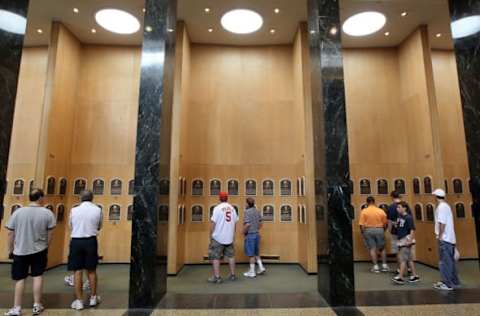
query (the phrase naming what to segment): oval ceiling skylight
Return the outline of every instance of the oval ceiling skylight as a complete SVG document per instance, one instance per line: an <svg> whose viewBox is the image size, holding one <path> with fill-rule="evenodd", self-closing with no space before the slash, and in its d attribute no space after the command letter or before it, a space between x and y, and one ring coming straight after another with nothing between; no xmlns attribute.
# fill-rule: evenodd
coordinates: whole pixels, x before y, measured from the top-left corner
<svg viewBox="0 0 480 316"><path fill-rule="evenodd" d="M26 18L20 15L4 10L0 10L0 29L5 31L8 32L16 34L25 34L27 22Z"/></svg>
<svg viewBox="0 0 480 316"><path fill-rule="evenodd" d="M121 10L115 9L102 9L96 13L95 18L98 24L105 29L111 32L121 34L132 34L136 32L140 29L140 23L138 19L131 14L127 12Z"/></svg>
<svg viewBox="0 0 480 316"><path fill-rule="evenodd" d="M238 34L247 34L252 33L258 31L262 27L263 23L263 18L256 12L251 10L243 9L237 9L227 12L221 19L221 23L224 29L230 32Z"/></svg>
<svg viewBox="0 0 480 316"><path fill-rule="evenodd" d="M455 39L463 38L480 32L480 15L474 15L476 16L465 17L451 23L452 37Z"/></svg>
<svg viewBox="0 0 480 316"><path fill-rule="evenodd" d="M386 22L386 17L381 13L373 11L369 11L353 15L347 19L344 23L342 28L345 33L352 36L364 36L372 34L382 29Z"/></svg>

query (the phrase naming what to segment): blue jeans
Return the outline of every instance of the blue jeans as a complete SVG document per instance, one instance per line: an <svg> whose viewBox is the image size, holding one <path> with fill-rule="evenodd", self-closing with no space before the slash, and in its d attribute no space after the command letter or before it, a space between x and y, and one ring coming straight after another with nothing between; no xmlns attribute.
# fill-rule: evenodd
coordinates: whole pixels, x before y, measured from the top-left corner
<svg viewBox="0 0 480 316"><path fill-rule="evenodd" d="M252 234L247 234L245 237L244 243L244 247L245 255L249 257L252 257L259 256L259 252L260 236L257 232Z"/></svg>
<svg viewBox="0 0 480 316"><path fill-rule="evenodd" d="M460 282L458 278L455 260L454 258L455 250L455 245L444 241L439 241L439 268L442 280L443 283L450 287L455 287L460 285Z"/></svg>

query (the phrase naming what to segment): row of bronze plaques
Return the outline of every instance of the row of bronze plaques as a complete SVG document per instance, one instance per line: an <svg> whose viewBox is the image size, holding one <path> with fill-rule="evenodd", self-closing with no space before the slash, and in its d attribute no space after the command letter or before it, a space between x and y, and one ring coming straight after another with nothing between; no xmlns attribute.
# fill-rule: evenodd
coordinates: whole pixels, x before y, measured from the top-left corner
<svg viewBox="0 0 480 316"><path fill-rule="evenodd" d="M376 182L376 193L380 195L388 195L390 192L389 183L387 179L377 179ZM371 183L369 179L364 178L359 181L360 194L368 195L369 194L373 194ZM401 179L395 179L393 182L393 190L394 190L401 194L406 194L406 184L405 180ZM423 181L423 194L430 194L433 192L432 177L424 177L422 183ZM453 184L453 194L461 194L464 192L462 179L456 178L452 180ZM421 178L413 178L412 182L413 194L421 194ZM445 179L444 184L446 193L449 193L449 181ZM322 189L317 187L322 185L320 181L316 181L316 191L317 193L322 191ZM350 188L352 195L354 192L354 182L350 180Z"/></svg>
<svg viewBox="0 0 480 316"><path fill-rule="evenodd" d="M204 209L203 205L196 204L191 207L190 222L194 223L198 223L209 222L212 216L215 205L211 206L209 210L208 216L209 217L205 218ZM268 204L263 206L261 210L262 214L262 218L263 222L267 223L271 223L275 222L276 214L274 205ZM293 209L291 205L285 205L280 206L279 222L284 223L293 223ZM307 211L305 205L298 205L297 210L297 220L304 225L307 221ZM186 208L184 205L180 205L178 209L178 224L183 225L186 220ZM237 205L233 205L233 206L240 217L240 211Z"/></svg>
<svg viewBox="0 0 480 316"><path fill-rule="evenodd" d="M275 182L269 178L265 180L261 181L261 195L266 196L275 196ZM293 194L292 181L289 179L283 179L279 181L279 196L292 196ZM200 179L194 179L191 184L191 196L204 196L204 180ZM229 195L234 196L240 195L240 182L235 179L226 180L226 191ZM247 179L244 183L244 194L247 196L257 196L257 180L253 179ZM222 181L218 179L211 179L209 182L209 196L218 196L221 191L223 191L222 185ZM305 177L297 178L297 184L296 191L298 196L305 196ZM179 193L182 197L187 195L187 180L184 178L180 178L179 185Z"/></svg>

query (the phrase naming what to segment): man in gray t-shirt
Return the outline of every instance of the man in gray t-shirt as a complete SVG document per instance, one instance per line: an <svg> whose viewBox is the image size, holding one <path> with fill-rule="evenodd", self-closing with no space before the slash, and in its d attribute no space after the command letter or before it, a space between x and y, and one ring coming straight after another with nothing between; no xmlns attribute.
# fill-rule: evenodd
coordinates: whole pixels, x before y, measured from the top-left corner
<svg viewBox="0 0 480 316"><path fill-rule="evenodd" d="M249 196L246 201L246 208L244 216L244 224L243 231L245 235L244 245L244 249L245 253L250 259L250 270L244 273L244 277L253 278L258 274L263 274L266 270L263 265L261 259L259 252L260 238L259 231L262 226L262 216L255 206L255 200ZM259 266L257 273L255 270L255 261Z"/></svg>
<svg viewBox="0 0 480 316"><path fill-rule="evenodd" d="M33 294L34 298L33 315L39 315L44 309L41 300L42 292L43 274L47 266L48 248L51 239L52 231L56 224L55 217L51 211L43 207L44 201L44 194L42 190L35 189L30 193L29 198L32 203L29 206L20 208L13 213L5 227L9 230L8 239L8 248L10 256L13 260L11 275L13 280L16 281L15 290L14 307L4 314L7 316L14 316L21 315L21 310L22 300L25 284L25 280L29 274L33 277Z"/></svg>

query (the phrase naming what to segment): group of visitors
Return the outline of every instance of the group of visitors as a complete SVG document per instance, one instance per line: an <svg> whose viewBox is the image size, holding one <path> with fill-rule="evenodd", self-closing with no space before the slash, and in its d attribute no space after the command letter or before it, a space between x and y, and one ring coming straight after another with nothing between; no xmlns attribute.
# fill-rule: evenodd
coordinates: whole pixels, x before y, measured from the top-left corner
<svg viewBox="0 0 480 316"><path fill-rule="evenodd" d="M33 294L34 302L32 311L33 315L38 315L43 312L44 308L42 304L43 274L47 268L48 248L52 239L52 232L56 225L56 220L53 213L44 206L44 191L35 188L29 195L30 204L15 211L10 218L6 226L8 230L8 243L9 257L13 260L11 276L15 283L14 306L4 316L18 316L22 314L22 301L25 285L25 280L30 274L33 279ZM71 305L73 310L82 310L84 306L84 292L83 274L85 270L88 277L88 286L90 294L87 304L91 307L97 306L100 302L100 298L97 294L97 275L96 270L98 263L98 252L97 233L101 229L103 220L102 210L93 203L93 193L87 190L80 193L81 204L71 210L69 220L71 236L67 269L74 272L75 299Z"/></svg>
<svg viewBox="0 0 480 316"><path fill-rule="evenodd" d="M385 244L385 232L390 233L391 247L391 253L396 254L398 268L394 272L395 276L391 279L395 284L402 285L406 283L415 283L420 281L415 265L415 224L411 210L409 206L396 190L391 193L392 202L387 212L376 206L375 200L372 196L367 197L367 207L361 211L359 222L361 232L366 246L369 251L373 265L370 272L377 273L390 271L387 261L387 254ZM445 200L446 195L444 190L436 189L433 193L437 202L435 213L435 228L434 232L438 241L439 259L439 266L441 281L434 283L433 288L440 290L451 291L460 286L456 268L455 256L456 250L456 242L452 210ZM378 265L381 259L382 266Z"/></svg>

